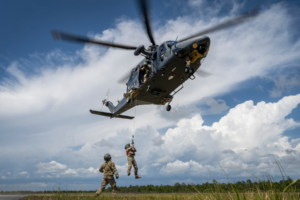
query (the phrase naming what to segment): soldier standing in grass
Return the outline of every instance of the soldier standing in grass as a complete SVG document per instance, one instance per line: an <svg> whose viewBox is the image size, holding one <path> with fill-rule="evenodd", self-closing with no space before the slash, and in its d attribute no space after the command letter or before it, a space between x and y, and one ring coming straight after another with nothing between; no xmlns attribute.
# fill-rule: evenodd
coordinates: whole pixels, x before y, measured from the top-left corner
<svg viewBox="0 0 300 200"><path fill-rule="evenodd" d="M131 170L133 164L134 167L135 177L136 179L140 179L141 177L138 176L138 169L137 164L134 158L136 150L134 146L134 143L132 139L132 143L131 147L129 143L125 145L126 155L127 153L128 165L128 172L127 170L128 176L131 174Z"/></svg>
<svg viewBox="0 0 300 200"><path fill-rule="evenodd" d="M118 172L115 166L114 162L111 161L111 157L110 154L105 154L104 158L105 162L104 165L103 163L99 169L99 170L102 174L104 172L103 178L101 186L96 192L95 197L99 196L103 191L108 184L108 182L111 186L112 190L112 196L116 196L116 184L115 180L113 176L115 174L117 180L119 177Z"/></svg>

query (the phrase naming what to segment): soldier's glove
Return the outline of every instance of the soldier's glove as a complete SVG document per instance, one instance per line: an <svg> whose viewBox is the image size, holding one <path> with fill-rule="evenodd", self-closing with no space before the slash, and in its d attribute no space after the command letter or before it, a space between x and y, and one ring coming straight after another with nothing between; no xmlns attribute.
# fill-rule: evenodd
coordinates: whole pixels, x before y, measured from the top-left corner
<svg viewBox="0 0 300 200"><path fill-rule="evenodd" d="M117 180L119 177L119 175L117 175L116 178Z"/></svg>

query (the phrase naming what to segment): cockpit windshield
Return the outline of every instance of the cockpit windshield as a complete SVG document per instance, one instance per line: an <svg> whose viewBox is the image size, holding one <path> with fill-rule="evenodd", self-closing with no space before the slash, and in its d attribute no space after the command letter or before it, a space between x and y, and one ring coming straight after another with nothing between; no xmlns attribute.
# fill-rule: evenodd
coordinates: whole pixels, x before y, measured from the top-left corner
<svg viewBox="0 0 300 200"><path fill-rule="evenodd" d="M175 41L167 41L166 43L169 48L170 46L170 48L177 43L179 42Z"/></svg>

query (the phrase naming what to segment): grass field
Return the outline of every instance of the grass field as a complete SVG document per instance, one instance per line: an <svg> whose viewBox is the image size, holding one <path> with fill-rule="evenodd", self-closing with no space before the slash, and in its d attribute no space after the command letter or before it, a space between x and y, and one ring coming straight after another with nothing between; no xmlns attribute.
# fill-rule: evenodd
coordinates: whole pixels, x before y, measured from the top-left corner
<svg viewBox="0 0 300 200"><path fill-rule="evenodd" d="M104 193L100 195L102 196L97 197L93 197L94 194L59 194L61 195L55 194L44 194L32 195L25 199L30 200L40 200L44 199L51 200L55 200L59 199L64 200L90 200L88 199L109 200L117 199L124 200L167 200L201 200L199 199L208 200L215 200L222 199L226 200L241 199L246 200L250 199L259 200L300 200L300 194L292 192L286 193L279 193L275 194L271 192L257 193L252 192L244 193L195 193L175 193L171 194L161 193L146 194L122 193L118 193L116 197L112 197L110 193Z"/></svg>

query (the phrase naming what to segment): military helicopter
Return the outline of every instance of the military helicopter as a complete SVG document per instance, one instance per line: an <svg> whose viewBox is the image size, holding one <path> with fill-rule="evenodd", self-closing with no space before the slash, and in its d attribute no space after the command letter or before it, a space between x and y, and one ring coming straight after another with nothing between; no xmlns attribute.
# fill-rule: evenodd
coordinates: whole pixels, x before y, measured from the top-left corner
<svg viewBox="0 0 300 200"><path fill-rule="evenodd" d="M137 56L141 55L145 57L140 63L133 67L129 74L118 82L123 82L127 79L126 90L121 101L115 106L106 98L101 102L110 109L110 113L93 110L89 110L93 114L114 118L133 119L133 116L120 115L124 112L138 105L145 105L150 104L159 105L163 105L167 104L166 108L167 112L171 110L171 102L174 97L183 87L183 83L189 79L195 80L194 72L199 72L200 76L204 76L208 74L199 70L203 60L207 56L210 46L210 38L202 35L225 29L237 25L255 18L259 12L258 7L246 13L240 15L227 21L177 41L170 40L158 45L155 42L152 31L149 15L149 8L147 0L139 0L137 3L142 15L148 37L152 44L146 49L143 44L138 47L101 41L90 38L75 35L58 31L50 31L54 40L62 40L74 42L95 44L99 45L128 50L134 50L134 55Z"/></svg>

